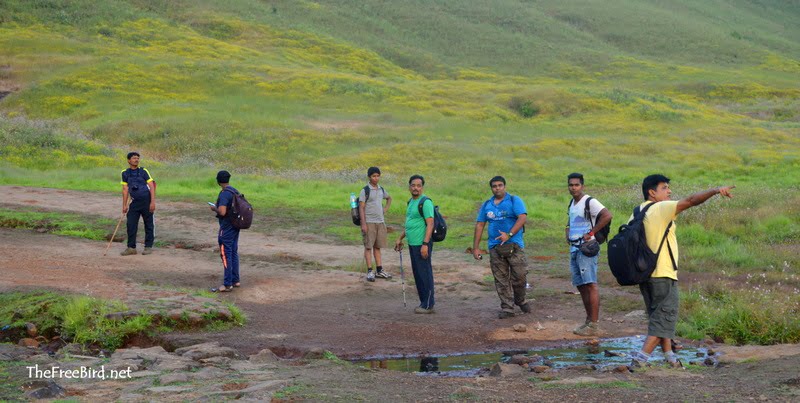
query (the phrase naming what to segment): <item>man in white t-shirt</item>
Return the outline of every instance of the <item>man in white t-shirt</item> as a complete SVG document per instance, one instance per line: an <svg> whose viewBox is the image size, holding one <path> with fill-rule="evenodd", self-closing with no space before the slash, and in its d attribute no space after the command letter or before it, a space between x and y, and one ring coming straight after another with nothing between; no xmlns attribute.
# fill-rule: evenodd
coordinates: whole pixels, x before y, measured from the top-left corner
<svg viewBox="0 0 800 403"><path fill-rule="evenodd" d="M598 323L599 311L599 291L597 283L597 269L599 253L590 257L583 254L580 249L581 244L591 242L597 242L595 235L602 229L611 223L612 215L600 202L584 193L584 176L579 173L568 174L568 188L572 198L568 211L569 219L565 232L567 241L570 245L570 268L572 276L572 282L579 290L586 313L585 323L573 330L574 334L582 336L596 336L600 331ZM589 214L586 214L586 205L588 201Z"/></svg>

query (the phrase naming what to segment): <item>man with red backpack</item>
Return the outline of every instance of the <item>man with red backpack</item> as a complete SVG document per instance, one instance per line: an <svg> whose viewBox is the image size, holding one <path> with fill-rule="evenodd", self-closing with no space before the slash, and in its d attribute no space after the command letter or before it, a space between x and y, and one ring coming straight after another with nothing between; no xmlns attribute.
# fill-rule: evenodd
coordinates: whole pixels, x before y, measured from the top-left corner
<svg viewBox="0 0 800 403"><path fill-rule="evenodd" d="M240 287L238 244L240 229L235 226L232 220L233 209L235 199L239 194L238 190L229 185L231 174L227 171L223 170L218 172L216 179L217 183L222 189L219 194L215 206L211 206L211 210L215 212L219 222L218 242L220 249L220 255L223 263L224 275L223 285L211 289L212 292L227 292L232 291L234 287Z"/></svg>

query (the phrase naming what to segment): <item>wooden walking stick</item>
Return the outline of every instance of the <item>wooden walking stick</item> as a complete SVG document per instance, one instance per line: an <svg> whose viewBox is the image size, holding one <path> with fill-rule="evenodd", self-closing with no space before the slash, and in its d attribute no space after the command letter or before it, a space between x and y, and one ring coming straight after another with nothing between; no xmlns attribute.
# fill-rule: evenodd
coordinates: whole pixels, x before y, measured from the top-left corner
<svg viewBox="0 0 800 403"><path fill-rule="evenodd" d="M110 239L106 249L104 252L103 256L106 256L107 252L111 245L118 230L121 223L125 216L124 212L118 222L113 233L111 238Z"/></svg>

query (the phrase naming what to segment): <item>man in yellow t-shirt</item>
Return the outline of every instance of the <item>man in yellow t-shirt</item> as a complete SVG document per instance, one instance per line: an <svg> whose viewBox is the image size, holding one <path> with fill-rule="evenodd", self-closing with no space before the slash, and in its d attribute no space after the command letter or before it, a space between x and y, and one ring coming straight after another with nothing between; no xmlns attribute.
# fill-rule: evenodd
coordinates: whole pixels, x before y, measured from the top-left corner
<svg viewBox="0 0 800 403"><path fill-rule="evenodd" d="M657 252L663 240L664 244L658 257L656 267L650 279L640 285L648 316L648 335L641 350L632 352L632 366L643 366L647 362L656 346L660 345L668 363L677 367L682 365L677 360L671 348L678 316L679 296L677 274L679 254L674 221L682 211L701 204L716 194L731 198L731 191L735 186L720 187L696 193L678 201L670 200L672 192L669 185L670 179L661 174L647 176L642 183L642 191L645 202L640 205L641 210L649 204L654 203L646 213L644 220L645 231L648 246L653 252Z"/></svg>

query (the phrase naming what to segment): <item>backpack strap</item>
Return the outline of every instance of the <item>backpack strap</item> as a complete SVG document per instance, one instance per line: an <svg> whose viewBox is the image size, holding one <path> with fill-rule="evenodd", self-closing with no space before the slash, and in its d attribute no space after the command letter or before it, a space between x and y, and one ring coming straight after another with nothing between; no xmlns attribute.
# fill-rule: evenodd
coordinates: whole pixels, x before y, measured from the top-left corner
<svg viewBox="0 0 800 403"><path fill-rule="evenodd" d="M370 194L371 189L370 189L369 185L365 185L363 189L365 193L365 203L368 202Z"/></svg>
<svg viewBox="0 0 800 403"><path fill-rule="evenodd" d="M665 242L666 242L670 259L673 267L677 272L678 268L675 260L669 243L667 239L668 234L674 222L675 221L671 221L668 225L665 231L656 254L658 258ZM647 211L650 207L654 205L659 202L653 202L645 207L641 212L642 217L641 218L643 221ZM637 206L634 210L634 220L638 213L639 207Z"/></svg>
<svg viewBox="0 0 800 403"><path fill-rule="evenodd" d="M584 218L587 219L590 223L593 228L595 224L597 224L596 223L592 221L591 216L590 205L590 201L594 198L590 196L586 199L584 209Z"/></svg>
<svg viewBox="0 0 800 403"><path fill-rule="evenodd" d="M423 219L425 218L423 212L423 206L425 201L428 200L432 200L427 197L428 196L424 196L420 198L418 205L418 211L420 215Z"/></svg>

